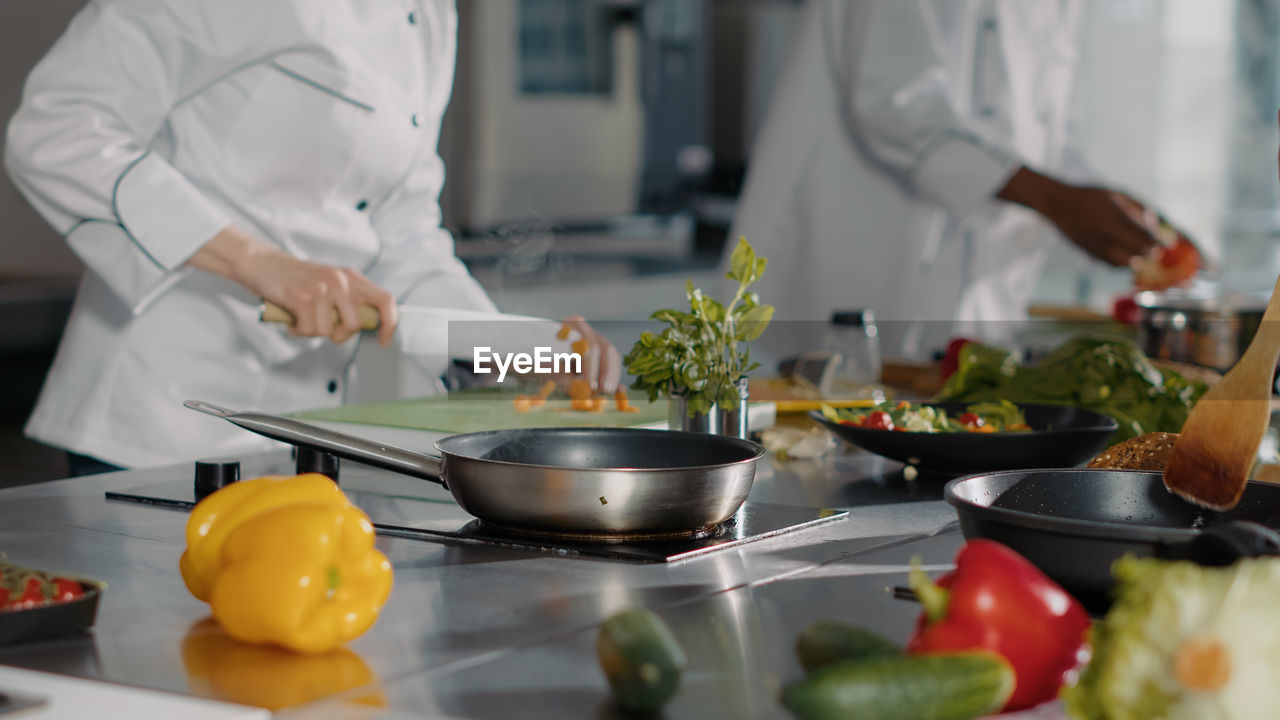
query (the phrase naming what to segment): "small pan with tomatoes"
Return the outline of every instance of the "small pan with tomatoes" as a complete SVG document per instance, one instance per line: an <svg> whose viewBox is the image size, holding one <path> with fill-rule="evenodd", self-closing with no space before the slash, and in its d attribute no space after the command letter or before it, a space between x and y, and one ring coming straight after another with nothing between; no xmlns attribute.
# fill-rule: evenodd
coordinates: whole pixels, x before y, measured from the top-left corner
<svg viewBox="0 0 1280 720"><path fill-rule="evenodd" d="M950 403L911 406L918 414L925 407L934 412L934 417L945 416L949 429L918 430L918 421L910 421L903 426L893 422L894 413L902 408L882 409L883 416L868 413L864 423L846 422L814 411L809 416L847 442L873 453L923 470L951 474L961 474L1013 469L1075 467L1084 463L1104 447L1118 426L1114 419L1090 410L1075 407L1034 404L1009 404L1019 414L1004 416L1004 425L984 430L999 421L985 412L970 416L970 406ZM1016 417L1025 422L1009 422Z"/></svg>
<svg viewBox="0 0 1280 720"><path fill-rule="evenodd" d="M98 600L105 585L95 581L18 566L10 563L0 553L0 646L23 643L83 631L92 625L96 616Z"/></svg>

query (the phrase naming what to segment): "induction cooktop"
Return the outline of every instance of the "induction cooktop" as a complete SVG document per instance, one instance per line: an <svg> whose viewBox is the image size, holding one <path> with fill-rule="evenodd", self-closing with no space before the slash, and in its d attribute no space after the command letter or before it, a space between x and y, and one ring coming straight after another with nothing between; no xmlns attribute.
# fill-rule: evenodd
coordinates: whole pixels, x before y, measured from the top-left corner
<svg viewBox="0 0 1280 720"><path fill-rule="evenodd" d="M706 531L687 536L646 539L633 537L619 540L522 533L492 526L474 518L452 502L425 497L389 494L368 489L343 488L349 498L368 514L378 534L419 540L485 544L568 555L579 555L652 562L674 562L843 519L849 513L841 510L790 506L748 501L728 520ZM196 502L193 482L189 479L173 479L105 493L108 499L146 504L189 511Z"/></svg>

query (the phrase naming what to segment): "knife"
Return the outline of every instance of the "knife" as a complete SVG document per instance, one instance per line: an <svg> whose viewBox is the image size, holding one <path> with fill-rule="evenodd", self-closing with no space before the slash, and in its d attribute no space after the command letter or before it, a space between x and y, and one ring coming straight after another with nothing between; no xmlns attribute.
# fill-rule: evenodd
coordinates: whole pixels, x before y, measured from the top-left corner
<svg viewBox="0 0 1280 720"><path fill-rule="evenodd" d="M492 353L507 355L517 353L533 353L538 348L548 348L551 353L573 353L571 339L560 340L561 323L542 318L489 311L466 310L418 306L397 306L399 320L394 340L403 352L417 355L442 356L458 359L473 359L476 348L488 347ZM287 309L270 302L264 302L259 316L262 322L292 325L295 319ZM361 304L358 309L362 331L372 331L380 327L380 317L376 307ZM337 310L333 315L337 323Z"/></svg>

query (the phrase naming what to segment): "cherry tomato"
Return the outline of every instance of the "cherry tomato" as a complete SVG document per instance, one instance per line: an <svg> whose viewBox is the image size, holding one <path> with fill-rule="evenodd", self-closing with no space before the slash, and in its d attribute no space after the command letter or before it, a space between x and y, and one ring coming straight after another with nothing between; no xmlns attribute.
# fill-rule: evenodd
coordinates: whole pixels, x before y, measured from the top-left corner
<svg viewBox="0 0 1280 720"><path fill-rule="evenodd" d="M84 592L82 586L77 582L66 578L56 577L52 581L54 587L53 598L54 602L65 602L77 599L83 596Z"/></svg>
<svg viewBox="0 0 1280 720"><path fill-rule="evenodd" d="M893 430L895 426L889 413L884 411L875 411L867 415L863 426L870 429L887 430Z"/></svg>
<svg viewBox="0 0 1280 720"><path fill-rule="evenodd" d="M959 421L961 424L975 428L984 426L986 424L984 419L976 413L970 412L966 412L960 416Z"/></svg>
<svg viewBox="0 0 1280 720"><path fill-rule="evenodd" d="M42 581L37 577L32 577L28 578L21 595L9 605L9 609L16 610L23 610L43 605L46 601Z"/></svg>

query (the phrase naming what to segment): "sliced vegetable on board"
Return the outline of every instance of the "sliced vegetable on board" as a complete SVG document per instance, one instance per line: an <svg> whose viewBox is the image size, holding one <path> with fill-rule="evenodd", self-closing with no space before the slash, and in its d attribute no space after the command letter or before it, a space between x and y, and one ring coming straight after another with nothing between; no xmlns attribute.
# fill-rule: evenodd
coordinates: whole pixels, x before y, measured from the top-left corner
<svg viewBox="0 0 1280 720"><path fill-rule="evenodd" d="M1016 688L1004 709L1017 710L1029 708L1057 697L1063 684L1085 657L1090 619L1081 604L1019 554L1005 546L989 540L974 539L961 548L955 560L956 569L933 582L921 570L918 557L913 560L910 583L924 609L906 649L909 654L953 653L971 650L988 650L1008 659L1016 675Z"/></svg>

